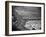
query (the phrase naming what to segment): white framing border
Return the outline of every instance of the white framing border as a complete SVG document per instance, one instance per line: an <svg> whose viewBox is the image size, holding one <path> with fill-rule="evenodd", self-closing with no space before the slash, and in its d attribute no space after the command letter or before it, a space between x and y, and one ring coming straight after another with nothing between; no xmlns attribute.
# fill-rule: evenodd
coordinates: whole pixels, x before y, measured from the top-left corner
<svg viewBox="0 0 46 37"><path fill-rule="evenodd" d="M9 3L9 15L10 13L9 18L9 34L21 34L32 33L39 33L44 32L44 17L43 19L44 15L44 7L43 6L45 5L37 4L30 4L18 3ZM12 10L11 12L12 8L12 5L17 6L30 6L37 7L41 7L41 27L42 29L41 30L37 30L25 31L12 31Z"/></svg>

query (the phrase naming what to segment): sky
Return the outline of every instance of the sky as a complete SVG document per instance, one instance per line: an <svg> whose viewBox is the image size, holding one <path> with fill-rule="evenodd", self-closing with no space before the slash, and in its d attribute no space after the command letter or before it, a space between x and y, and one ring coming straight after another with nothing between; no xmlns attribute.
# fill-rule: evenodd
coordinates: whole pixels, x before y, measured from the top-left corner
<svg viewBox="0 0 46 37"><path fill-rule="evenodd" d="M25 17L23 18L29 18L30 17L32 19L39 19L41 15L41 10L40 12L41 8L39 7L35 7L23 6L13 6L14 11L15 13L13 14L16 14L16 12L20 15Z"/></svg>

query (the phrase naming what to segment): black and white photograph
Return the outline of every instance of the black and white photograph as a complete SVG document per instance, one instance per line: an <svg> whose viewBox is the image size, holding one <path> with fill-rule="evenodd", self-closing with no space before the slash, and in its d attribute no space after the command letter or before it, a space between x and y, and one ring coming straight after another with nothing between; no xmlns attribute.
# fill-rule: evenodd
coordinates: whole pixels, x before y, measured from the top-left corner
<svg viewBox="0 0 46 37"><path fill-rule="evenodd" d="M6 13L7 11L7 21L5 21L10 24L5 25L9 27L7 27L8 31L6 30L7 31L6 34L8 33L8 35L13 35L11 34L15 35L19 35L23 34L21 35L30 34L38 34L42 33L40 34L45 33L45 28L44 21L45 23L44 18L45 18L44 13L45 13L44 10L44 3L37 3L25 2L7 2L6 7L7 5L6 9L7 9ZM9 19L8 20L8 18L9 18ZM9 21L10 22L8 22L8 21ZM9 29L8 30L8 28L9 28Z"/></svg>
<svg viewBox="0 0 46 37"><path fill-rule="evenodd" d="M17 31L30 30L41 30L41 7L35 7L23 6L12 6L12 31Z"/></svg>

